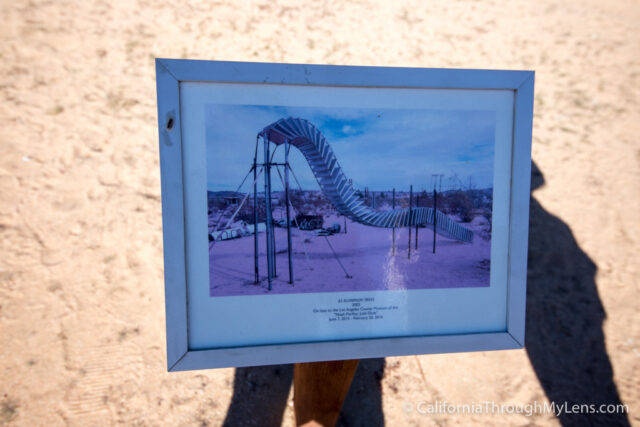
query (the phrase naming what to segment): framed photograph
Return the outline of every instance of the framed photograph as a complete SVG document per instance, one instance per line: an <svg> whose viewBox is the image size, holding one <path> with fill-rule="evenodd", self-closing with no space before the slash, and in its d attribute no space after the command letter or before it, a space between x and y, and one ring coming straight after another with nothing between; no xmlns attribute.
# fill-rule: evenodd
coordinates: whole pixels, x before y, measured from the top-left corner
<svg viewBox="0 0 640 427"><path fill-rule="evenodd" d="M156 63L164 245L168 369L172 371L419 354L522 348L524 341L527 244L529 207L534 75L532 71L463 70L247 63L158 59Z"/></svg>

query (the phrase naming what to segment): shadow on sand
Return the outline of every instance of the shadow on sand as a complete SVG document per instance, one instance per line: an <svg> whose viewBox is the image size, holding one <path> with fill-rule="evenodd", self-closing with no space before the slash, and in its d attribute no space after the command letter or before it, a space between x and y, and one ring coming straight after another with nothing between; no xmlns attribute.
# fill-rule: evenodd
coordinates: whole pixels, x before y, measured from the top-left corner
<svg viewBox="0 0 640 427"><path fill-rule="evenodd" d="M286 404L293 378L293 365L276 365L274 366L240 368L236 369L234 384L234 394L223 425L232 427L239 426L258 426L273 427L281 425ZM339 426L384 426L384 420L382 409L381 381L384 372L385 360L381 359L368 359L360 361L337 424Z"/></svg>
<svg viewBox="0 0 640 427"><path fill-rule="evenodd" d="M531 201L527 297L526 349L536 374L549 400L558 404L621 404L608 355L606 351L602 326L606 316L595 283L596 266L578 245L569 227L558 218L549 213L532 197ZM292 364L262 367L240 368L236 370L233 395L224 426L280 426L292 382L293 372ZM360 362L338 422L339 426L383 426L384 422L380 381L384 373L385 359L368 359ZM558 418L562 425L630 425L626 414L562 414ZM534 163L532 169L532 191L544 185L544 178Z"/></svg>
<svg viewBox="0 0 640 427"><path fill-rule="evenodd" d="M612 367L605 346L603 323L606 315L598 294L595 279L597 267L580 248L567 224L547 211L532 196L530 214L525 347L536 374L549 400L558 404L610 404L619 405L621 401L613 377ZM562 425L629 425L626 414L562 414L558 418ZM544 185L544 177L534 162L532 166L532 192Z"/></svg>
<svg viewBox="0 0 640 427"><path fill-rule="evenodd" d="M279 365L256 367L237 368L235 372L233 396L223 425L231 427L240 426L263 426L268 427L281 425L284 412L293 378L293 365Z"/></svg>

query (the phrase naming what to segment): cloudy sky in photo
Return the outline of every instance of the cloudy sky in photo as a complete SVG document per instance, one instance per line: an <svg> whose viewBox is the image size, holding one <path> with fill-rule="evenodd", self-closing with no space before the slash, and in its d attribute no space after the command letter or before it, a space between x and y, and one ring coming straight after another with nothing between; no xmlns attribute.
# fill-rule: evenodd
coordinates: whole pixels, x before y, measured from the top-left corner
<svg viewBox="0 0 640 427"><path fill-rule="evenodd" d="M235 190L251 167L254 155L256 136L264 127L282 118L295 117L307 119L321 131L329 142L346 176L352 179L356 188L368 187L372 191L407 190L412 183L415 190L432 190L432 174L444 174L443 189L453 181L446 179L456 174L458 182L466 187L471 181L476 188L492 188L495 129L495 113L491 111L468 111L330 108L237 105L212 105L206 106L207 186L210 191ZM306 161L299 151L292 147L290 158L292 168L304 189L320 189ZM283 161L284 151L281 146L276 154L275 161ZM279 178L273 173L274 190L280 190ZM259 160L263 152L263 144L259 143ZM252 183L248 180L243 190L247 189Z"/></svg>

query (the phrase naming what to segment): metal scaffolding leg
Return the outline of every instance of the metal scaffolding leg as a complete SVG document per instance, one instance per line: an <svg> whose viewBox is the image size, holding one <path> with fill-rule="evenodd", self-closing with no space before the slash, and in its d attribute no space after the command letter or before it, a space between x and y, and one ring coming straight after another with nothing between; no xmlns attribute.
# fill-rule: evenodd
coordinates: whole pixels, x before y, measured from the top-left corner
<svg viewBox="0 0 640 427"><path fill-rule="evenodd" d="M272 290L273 270L271 245L271 237L272 231L271 224L272 220L271 215L271 201L270 174L269 151L269 142L266 136L263 136L264 148L265 176L264 181L265 193L266 227L266 240L267 268L268 290Z"/></svg>
<svg viewBox="0 0 640 427"><path fill-rule="evenodd" d="M275 222L273 216L273 208L271 208L271 214L270 212L271 222L270 220L271 228L271 243L270 241L271 248L272 270L273 268L272 276L273 278L278 277L277 270L277 257L276 259L277 252L275 242ZM271 167L277 150L279 146L277 144L274 149L271 153L268 161L269 167L269 171L271 172ZM270 206L273 207L272 200L272 190L271 173L269 175L269 196Z"/></svg>
<svg viewBox="0 0 640 427"><path fill-rule="evenodd" d="M350 275L349 274L340 260L329 240L325 235L324 238L329 246L334 256L345 274L346 278L350 279L350 278L354 277Z"/></svg>
<svg viewBox="0 0 640 427"><path fill-rule="evenodd" d="M258 247L258 222L257 199L257 158L259 137L256 137L256 145L255 150L253 167L254 171L253 200L254 228L254 283L259 284L259 270Z"/></svg>
<svg viewBox="0 0 640 427"><path fill-rule="evenodd" d="M412 209L413 199L412 184L410 187L409 214L409 218L408 231L409 236L408 249L408 259L410 259L411 255L411 237Z"/></svg>
<svg viewBox="0 0 640 427"><path fill-rule="evenodd" d="M418 246L418 224L416 220L415 229L415 249L417 252ZM418 195L416 198L416 207L419 207L420 196Z"/></svg>
<svg viewBox="0 0 640 427"><path fill-rule="evenodd" d="M395 256L396 249L395 238L395 225L392 230L392 255ZM392 209L395 209L395 187L392 191Z"/></svg>
<svg viewBox="0 0 640 427"><path fill-rule="evenodd" d="M434 188L433 193L434 200L433 213L434 216L433 221L433 252L435 255L436 251L436 238L437 216L437 192Z"/></svg>
<svg viewBox="0 0 640 427"><path fill-rule="evenodd" d="M285 195L286 213L287 235L288 267L289 265L289 283L293 285L293 275L292 252L292 243L290 221L289 189L289 167L288 158L290 147L288 139L285 143Z"/></svg>
<svg viewBox="0 0 640 427"><path fill-rule="evenodd" d="M293 222L296 226L296 228L301 229L296 219L296 214L297 216L296 210L292 204L289 200L289 205L291 210L293 214ZM307 265L310 270L314 270L313 269L310 264L306 247L306 245L303 238L302 245ZM285 186L283 177L280 173L278 166L276 164L276 170L278 174L283 187ZM295 175L291 169L290 171L295 179ZM301 187L298 182L299 190L302 191Z"/></svg>
<svg viewBox="0 0 640 427"><path fill-rule="evenodd" d="M269 172L269 200L271 208L270 216L271 220L270 219L271 235L271 251L273 274L273 278L278 277L277 270L276 256L275 235L275 222L273 217L272 202L272 190L271 175ZM271 163L269 163L269 164L271 168Z"/></svg>

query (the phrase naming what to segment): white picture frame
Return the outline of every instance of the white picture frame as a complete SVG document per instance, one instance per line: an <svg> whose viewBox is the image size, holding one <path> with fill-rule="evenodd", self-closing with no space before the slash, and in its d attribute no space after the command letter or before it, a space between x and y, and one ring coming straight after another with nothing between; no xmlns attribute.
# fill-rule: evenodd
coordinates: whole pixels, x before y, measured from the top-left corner
<svg viewBox="0 0 640 427"><path fill-rule="evenodd" d="M480 70L399 68L228 62L156 59L156 69L162 203L165 282L167 365L169 371L248 366L421 354L512 349L521 348L524 343L527 258L531 160L531 142L534 90L534 72ZM504 327L494 331L326 340L319 341L310 336L308 340L235 346L195 345L192 330L206 330L207 324L195 325L190 312L198 305L188 300L197 280L203 280L195 271L191 238L195 225L189 221L195 206L194 196L189 194L193 156L184 145L190 122L180 101L195 81L201 86L208 83L246 85L246 91L266 85L274 89L291 86L319 87L329 91L333 88L360 88L375 93L376 89L406 90L411 89L476 91L507 91L512 100L508 153L503 156L508 179L504 219L497 225L504 230L504 274L500 279L506 290Z"/></svg>

